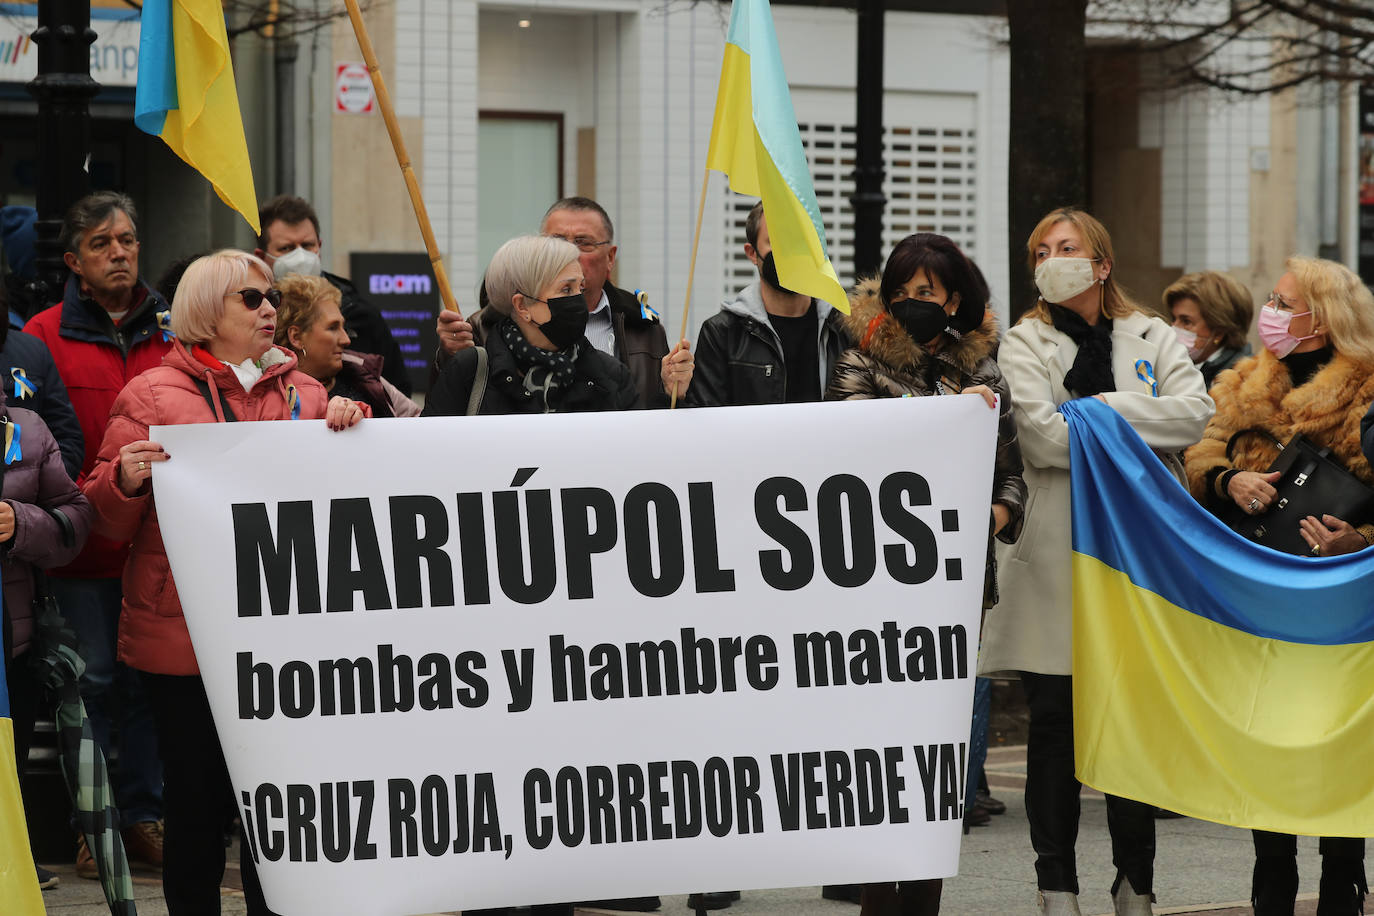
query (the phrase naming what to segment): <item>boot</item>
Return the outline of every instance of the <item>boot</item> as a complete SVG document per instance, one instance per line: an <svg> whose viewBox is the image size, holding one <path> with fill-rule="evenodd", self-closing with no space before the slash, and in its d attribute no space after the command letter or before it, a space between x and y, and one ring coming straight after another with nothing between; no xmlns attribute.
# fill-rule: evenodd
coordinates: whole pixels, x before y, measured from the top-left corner
<svg viewBox="0 0 1374 916"><path fill-rule="evenodd" d="M1293 916L1298 886L1298 875L1295 857L1281 856L1265 856L1256 858L1252 882L1252 903L1254 916Z"/></svg>
<svg viewBox="0 0 1374 916"><path fill-rule="evenodd" d="M1363 913L1363 900L1368 891L1362 860L1323 855L1317 912L1317 916L1358 916Z"/></svg>
<svg viewBox="0 0 1374 916"><path fill-rule="evenodd" d="M1113 903L1115 916L1152 916L1152 895L1135 893L1128 880L1121 880L1113 895Z"/></svg>
<svg viewBox="0 0 1374 916"><path fill-rule="evenodd" d="M1038 891L1038 912L1043 916L1081 916L1076 894L1065 891L1042 891Z"/></svg>

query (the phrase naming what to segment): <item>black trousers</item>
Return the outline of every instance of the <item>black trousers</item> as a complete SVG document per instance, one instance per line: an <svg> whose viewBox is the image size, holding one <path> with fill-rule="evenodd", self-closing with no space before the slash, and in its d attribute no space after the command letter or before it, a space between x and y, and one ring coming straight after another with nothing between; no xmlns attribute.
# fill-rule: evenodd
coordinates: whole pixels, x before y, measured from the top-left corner
<svg viewBox="0 0 1374 916"><path fill-rule="evenodd" d="M1252 902L1256 916L1292 916L1299 884L1296 856L1296 836L1255 830L1253 836L1256 855L1252 887ZM1319 887L1318 916L1329 914L1341 916L1360 911L1360 903L1368 890L1364 871L1365 839L1322 837L1319 847L1322 858L1322 872Z"/></svg>
<svg viewBox="0 0 1374 916"><path fill-rule="evenodd" d="M8 692L19 781L22 786L26 761L32 740L40 705L41 689L31 666L30 652L26 652L21 656L9 660L5 666L6 684Z"/></svg>
<svg viewBox="0 0 1374 916"><path fill-rule="evenodd" d="M1071 676L1020 672L1030 713L1025 800L1032 844L1037 856L1036 867L1038 887L1045 891L1079 892L1075 852L1080 812L1080 784L1074 774L1074 754ZM1155 827L1152 807L1132 800L1108 795L1106 799L1114 865L1118 868L1113 894L1124 878L1136 894L1152 894Z"/></svg>
<svg viewBox="0 0 1374 916"><path fill-rule="evenodd" d="M164 840L163 889L169 916L214 916L221 912L220 887L225 871L225 830L238 810L201 677L142 674L154 720L163 767L165 835ZM274 916L267 907L247 841L241 843L241 868L248 913L252 916Z"/></svg>
<svg viewBox="0 0 1374 916"><path fill-rule="evenodd" d="M925 880L861 884L862 890L860 916L938 916L942 892L942 879L925 879Z"/></svg>

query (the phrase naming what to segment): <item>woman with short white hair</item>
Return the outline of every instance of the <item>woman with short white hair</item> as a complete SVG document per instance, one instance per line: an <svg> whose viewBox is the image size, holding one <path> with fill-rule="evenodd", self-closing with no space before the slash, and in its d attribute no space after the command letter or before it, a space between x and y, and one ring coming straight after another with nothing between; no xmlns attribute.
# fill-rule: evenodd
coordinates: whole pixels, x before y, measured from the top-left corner
<svg viewBox="0 0 1374 916"><path fill-rule="evenodd" d="M584 278L577 247L563 239L541 236L520 236L502 245L492 258L483 281L491 305L482 311L485 347L462 350L448 361L427 399L424 416L574 412L629 409L637 403L636 389L628 369L619 361L597 350L584 336L589 312L583 294Z"/></svg>
<svg viewBox="0 0 1374 916"><path fill-rule="evenodd" d="M132 546L123 575L123 602L119 626L119 660L141 673L152 709L163 764L165 824L163 890L170 916L200 916L220 913L220 885L225 865L223 830L235 806L227 771L161 536L150 478L152 465L170 458L160 444L147 438L150 426L242 420L324 420L335 431L357 424L367 413L366 408L347 398L329 398L319 382L296 369L296 356L273 344L279 293L272 287L273 273L263 261L245 252L226 250L199 259L190 265L178 286L171 314L172 347L161 365L136 376L116 398L95 464L82 489L95 509L95 531ZM246 842L241 871L250 914L269 914Z"/></svg>

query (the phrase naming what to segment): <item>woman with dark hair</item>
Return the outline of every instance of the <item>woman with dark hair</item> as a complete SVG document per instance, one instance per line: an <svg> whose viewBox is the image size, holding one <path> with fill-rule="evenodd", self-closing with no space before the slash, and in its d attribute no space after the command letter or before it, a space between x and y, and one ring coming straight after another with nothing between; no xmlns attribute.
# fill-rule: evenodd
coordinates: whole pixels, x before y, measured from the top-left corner
<svg viewBox="0 0 1374 916"><path fill-rule="evenodd" d="M996 317L987 306L990 295L980 273L949 238L927 232L906 237L891 253L881 278L863 279L850 294L851 312L845 321L851 338L860 342L839 357L825 398L829 400L978 394L995 410L1000 397L999 434L991 491L987 573L985 581L984 607L996 601L996 574L993 565L992 538L1012 544L1019 536L1026 493L1010 393L993 355L997 345ZM868 884L863 887L861 916L932 916L940 911L941 879Z"/></svg>
<svg viewBox="0 0 1374 916"><path fill-rule="evenodd" d="M998 548L1003 600L987 614L979 673L1019 672L1030 710L1027 762L1026 805L1036 863L1040 913L1077 916L1079 888L1075 852L1081 787L1075 776L1072 705L1072 600L1069 432L1058 406L1077 397L1096 397L1116 410L1183 480L1179 450L1197 442L1214 410L1201 376L1171 326L1143 313L1116 283L1110 235L1098 220L1082 211L1068 208L1053 211L1038 223L1027 242L1028 258L1040 296L1038 302L1006 335L998 357L1009 384L1030 494L1023 535L1015 546ZM1155 830L1152 806L1108 795L1108 820L1117 874L1111 889L1116 914L1151 913Z"/></svg>

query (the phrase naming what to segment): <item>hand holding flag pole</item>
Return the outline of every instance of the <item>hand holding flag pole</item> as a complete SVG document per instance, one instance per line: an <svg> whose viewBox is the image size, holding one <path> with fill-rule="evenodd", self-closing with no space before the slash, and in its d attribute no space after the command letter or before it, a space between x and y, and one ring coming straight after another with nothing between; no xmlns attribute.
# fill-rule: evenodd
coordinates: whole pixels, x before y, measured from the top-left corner
<svg viewBox="0 0 1374 916"><path fill-rule="evenodd" d="M444 307L462 316L452 292L422 196L386 86L358 4L358 0L345 0L348 13L376 94L378 104L411 199L419 226L433 269Z"/></svg>

